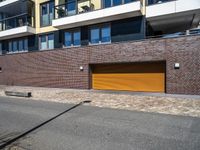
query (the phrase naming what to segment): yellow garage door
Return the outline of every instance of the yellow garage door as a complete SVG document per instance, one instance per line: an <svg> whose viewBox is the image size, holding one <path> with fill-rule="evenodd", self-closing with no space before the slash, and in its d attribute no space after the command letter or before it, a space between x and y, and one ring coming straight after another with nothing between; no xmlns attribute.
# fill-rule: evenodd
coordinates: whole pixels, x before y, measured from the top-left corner
<svg viewBox="0 0 200 150"><path fill-rule="evenodd" d="M165 63L157 62L154 62L150 63L146 63L124 64L120 64L98 65L94 65L92 68L92 85L93 89L110 90L124 90L129 91L150 92L165 92Z"/></svg>

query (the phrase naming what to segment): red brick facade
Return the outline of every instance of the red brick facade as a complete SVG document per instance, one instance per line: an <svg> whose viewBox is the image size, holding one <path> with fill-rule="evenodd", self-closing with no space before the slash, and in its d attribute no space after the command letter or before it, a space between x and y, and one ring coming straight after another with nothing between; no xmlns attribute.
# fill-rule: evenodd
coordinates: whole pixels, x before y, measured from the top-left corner
<svg viewBox="0 0 200 150"><path fill-rule="evenodd" d="M39 86L46 87L78 88L85 89L90 88L90 73L89 64L106 63L130 63L148 61L166 61L166 93L187 94L196 94L200 95L200 36L188 36L186 37L163 39L152 39L141 41L135 41L92 46L84 46L79 48L59 49L18 54L0 56L0 66L3 70L0 74L0 84L13 85ZM174 69L174 63L180 63L180 69ZM80 66L84 67L84 71L80 71Z"/></svg>

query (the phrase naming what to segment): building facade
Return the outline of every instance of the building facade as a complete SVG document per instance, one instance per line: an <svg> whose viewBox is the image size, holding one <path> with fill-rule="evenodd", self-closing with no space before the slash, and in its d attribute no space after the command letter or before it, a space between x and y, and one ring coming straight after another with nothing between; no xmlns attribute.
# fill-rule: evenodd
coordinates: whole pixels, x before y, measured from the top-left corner
<svg viewBox="0 0 200 150"><path fill-rule="evenodd" d="M169 93L178 94L200 94L200 39L198 27L200 20L200 1L198 0L136 0L22 0L2 0L0 4L0 84L9 85L73 88L87 89L116 90Z"/></svg>

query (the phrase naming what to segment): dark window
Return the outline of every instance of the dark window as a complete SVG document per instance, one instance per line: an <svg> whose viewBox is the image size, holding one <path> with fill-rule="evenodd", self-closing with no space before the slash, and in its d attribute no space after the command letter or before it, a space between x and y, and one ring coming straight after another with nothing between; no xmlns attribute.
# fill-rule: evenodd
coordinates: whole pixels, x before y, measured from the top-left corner
<svg viewBox="0 0 200 150"><path fill-rule="evenodd" d="M41 22L41 26L46 26L51 25L54 13L54 2L50 1L50 2L42 4L41 5L41 20L40 18Z"/></svg>
<svg viewBox="0 0 200 150"><path fill-rule="evenodd" d="M126 41L131 40L136 40L143 39L145 35L144 20L144 18L142 17L133 17L135 18L131 18L120 20L115 21L111 22L111 26L112 28L111 32L112 42Z"/></svg>
<svg viewBox="0 0 200 150"><path fill-rule="evenodd" d="M138 0L103 0L103 7L106 8L119 5L128 3L133 2Z"/></svg>
<svg viewBox="0 0 200 150"><path fill-rule="evenodd" d="M90 43L93 44L106 43L111 42L111 34L110 25L108 24L104 25L95 26L90 28Z"/></svg>
<svg viewBox="0 0 200 150"><path fill-rule="evenodd" d="M74 30L72 31L66 31L64 34L65 41L64 45L67 47L76 46L80 46L81 44L81 35L79 30Z"/></svg>
<svg viewBox="0 0 200 150"><path fill-rule="evenodd" d="M104 8L107 8L112 6L112 0L104 0Z"/></svg>
<svg viewBox="0 0 200 150"><path fill-rule="evenodd" d="M173 0L148 0L148 5L160 3L171 1Z"/></svg>
<svg viewBox="0 0 200 150"><path fill-rule="evenodd" d="M40 50L54 49L54 34L44 34L46 35L41 35L39 39L40 41L39 40L40 47L39 45Z"/></svg>
<svg viewBox="0 0 200 150"><path fill-rule="evenodd" d="M116 6L122 4L122 0L113 0L113 6Z"/></svg>
<svg viewBox="0 0 200 150"><path fill-rule="evenodd" d="M26 38L24 39L10 40L8 44L9 48L8 46L8 52L11 53L15 53L19 52L28 51L28 40Z"/></svg>
<svg viewBox="0 0 200 150"><path fill-rule="evenodd" d="M142 17L137 17L133 18L122 20L113 21L112 24L112 35L121 35L135 33L139 33L141 32L142 24Z"/></svg>
<svg viewBox="0 0 200 150"><path fill-rule="evenodd" d="M129 3L137 0L124 0L124 3Z"/></svg>

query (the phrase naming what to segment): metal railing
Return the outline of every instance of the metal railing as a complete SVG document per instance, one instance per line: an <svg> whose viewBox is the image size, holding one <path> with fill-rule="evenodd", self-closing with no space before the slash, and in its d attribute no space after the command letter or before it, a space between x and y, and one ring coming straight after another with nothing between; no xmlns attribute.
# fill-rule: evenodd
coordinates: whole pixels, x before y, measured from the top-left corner
<svg viewBox="0 0 200 150"><path fill-rule="evenodd" d="M91 0L75 0L70 2L69 2L55 6L54 9L54 19L62 18L63 17L75 15L79 14L93 11L106 8L116 6L112 4L110 5L112 6L105 7L103 3L104 0L98 0L101 1L103 5L99 6L94 6L96 5L92 3ZM139 1L140 0L131 0L127 1L125 0L121 0L121 3L118 5L122 5L127 3Z"/></svg>
<svg viewBox="0 0 200 150"><path fill-rule="evenodd" d="M26 13L22 14L15 16L10 17L0 20L0 31L2 31L10 29L19 27L24 26L29 26L34 27L34 18Z"/></svg>

